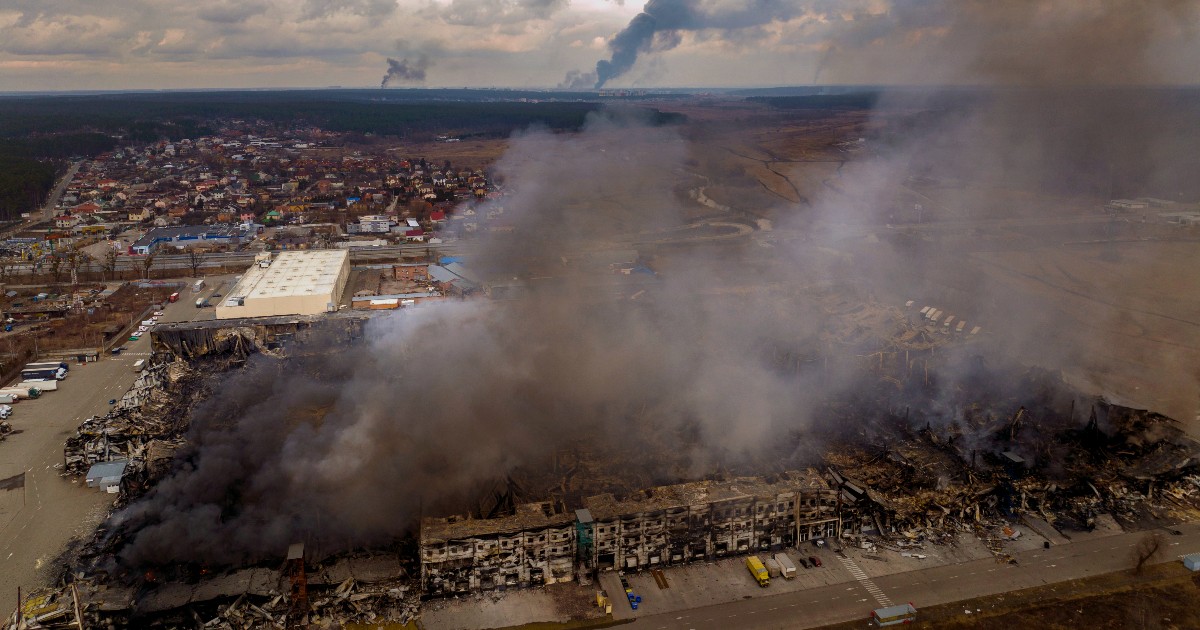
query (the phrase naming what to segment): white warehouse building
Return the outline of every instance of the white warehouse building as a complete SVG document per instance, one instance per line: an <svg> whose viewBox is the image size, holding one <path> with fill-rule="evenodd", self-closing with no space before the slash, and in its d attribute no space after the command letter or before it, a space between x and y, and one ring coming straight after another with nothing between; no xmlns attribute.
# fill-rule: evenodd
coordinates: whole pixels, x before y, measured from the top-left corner
<svg viewBox="0 0 1200 630"><path fill-rule="evenodd" d="M217 319L224 319L289 315L309 315L338 310L338 301L346 286L350 270L348 250L317 250L313 251L288 251L280 253L269 265L256 265L250 268L234 287L215 307Z"/></svg>

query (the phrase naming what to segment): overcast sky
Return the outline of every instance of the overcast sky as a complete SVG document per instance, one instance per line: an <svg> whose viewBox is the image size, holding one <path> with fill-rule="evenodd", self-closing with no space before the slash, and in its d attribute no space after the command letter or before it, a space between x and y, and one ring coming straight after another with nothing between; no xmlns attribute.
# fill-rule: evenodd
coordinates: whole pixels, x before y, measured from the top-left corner
<svg viewBox="0 0 1200 630"><path fill-rule="evenodd" d="M1027 82L1200 83L1199 2L1186 0L649 0L369 0L5 0L0 3L0 91L159 88L378 86L393 58L401 70L388 83L394 86L554 87L572 79L576 86L595 85L598 60L610 87L803 85L814 83Z"/></svg>

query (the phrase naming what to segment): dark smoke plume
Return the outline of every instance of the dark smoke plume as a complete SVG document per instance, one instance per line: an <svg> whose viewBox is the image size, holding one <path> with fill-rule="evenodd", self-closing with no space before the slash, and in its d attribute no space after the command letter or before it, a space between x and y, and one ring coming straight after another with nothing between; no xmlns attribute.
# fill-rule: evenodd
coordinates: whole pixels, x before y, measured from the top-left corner
<svg viewBox="0 0 1200 630"><path fill-rule="evenodd" d="M750 3L701 2L696 0L648 0L641 13L634 17L629 24L609 41L610 59L598 61L596 68L596 88L602 87L609 81L624 74L631 69L641 54L653 51L663 52L681 44L681 32L709 29L725 33L743 29L750 29L797 16L818 2L778 0L760 0Z"/></svg>
<svg viewBox="0 0 1200 630"><path fill-rule="evenodd" d="M814 51L814 82L824 77L836 82L906 84L984 83L997 78L1008 84L1075 85L1149 84L1155 77L1143 74L1148 65L1173 66L1172 73L1188 72L1185 59L1195 59L1195 42L1200 22L1200 9L1193 0L1100 0L1085 3L1062 0L1030 0L995 2L988 0L891 0L884 2L809 0L765 0L749 3L691 0L649 0L641 13L609 41L610 58L596 63L597 88L629 71L643 53L670 51L681 43L683 33L698 33L735 43L760 39L764 25L789 23L784 43L811 47ZM1044 62L1049 53L1057 62ZM1190 54L1179 54L1190 45Z"/></svg>
<svg viewBox="0 0 1200 630"><path fill-rule="evenodd" d="M568 277L533 285L521 300L444 301L373 320L366 329L367 342L351 346L301 347L285 362L259 355L214 388L221 393L193 413L192 449L179 470L119 517L133 536L121 557L134 564L203 559L217 565L274 556L292 540L306 539L323 552L393 540L411 529L418 515L456 513L472 503L481 483L522 467L542 471L555 454L577 443L648 483L690 478L745 460L780 432L806 428L816 401L845 385L840 379L780 371L773 362L776 340L804 340L815 333L816 314L801 306L785 307L769 295L722 298L710 294L728 268L724 254L700 253L666 276L638 274L613 285L613 271L570 278L599 242L680 224L682 209L666 182L682 169L688 147L673 129L648 127L629 119L596 118L581 135L568 137L534 131L517 138L495 169L515 192L500 203L518 238L498 234L473 247L470 264L478 273L502 279L544 268ZM637 300L615 297L614 290L641 295Z"/></svg>
<svg viewBox="0 0 1200 630"><path fill-rule="evenodd" d="M590 89L595 86L597 79L596 74L591 72L584 72L577 70L571 70L566 75L563 81L557 85L557 89L574 90L585 90Z"/></svg>
<svg viewBox="0 0 1200 630"><path fill-rule="evenodd" d="M1102 203L1111 196L1197 196L1195 103L1166 90L1058 89L1058 80L1076 76L1125 82L1165 76L1157 24L1185 8L1179 3L1095 3L1044 24L1030 49L1005 53L1002 34L1030 6L1067 6L1047 2L893 2L893 12L840 30L825 72L837 80L870 60L867 43L911 42L926 31L934 63L912 61L898 76L927 71L939 81L983 86L969 91L890 90L861 131L875 157L834 164L806 190L812 209L778 208L779 239L770 250L749 239L672 250L668 269L621 287L570 272L582 252L657 240L687 215L670 188L700 150L673 131L610 118L595 119L581 135L523 134L495 167L515 193L476 212L503 208L515 232L490 234L473 252L469 265L490 278L566 276L532 281L524 298L441 302L372 320L362 344L298 347L286 362L259 355L214 388L219 393L194 412L189 450L176 472L115 518L131 536L121 558L134 565L197 559L222 564L275 557L293 540L317 541L322 552L395 540L422 514L460 513L484 482L516 470L546 469L553 455L581 444L646 484L697 477L740 462L762 472L765 451L773 461L797 461L792 449L818 450L834 422L844 431L869 431L880 416L863 403L882 385L849 350L826 338L834 320L810 301L788 298L825 283L888 305L912 299L949 309L988 328L983 340L943 359L946 368L891 388L887 404L934 423L956 423L979 398L964 394L980 383L1007 399L1034 393L981 369L982 356L1014 356L1062 372L1098 394L1128 376L1173 416L1196 407L1200 325L1162 296L1098 291L1057 268L1066 243L1137 239L1133 221L1050 228L1014 225L985 248L969 226L956 238L942 238L923 224L1035 218ZM765 3L720 11L707 4L653 1L616 40L599 84L627 70L660 32L763 23L763 16L794 14L800 4ZM1083 43L1119 24L1117 8L1135 12L1134 33L1118 35L1122 54L1082 55ZM1086 263L1117 276L1136 264L1104 260L1105 244ZM855 405L855 414L831 413L832 403ZM773 291L743 291L747 284L776 287Z"/></svg>
<svg viewBox="0 0 1200 630"><path fill-rule="evenodd" d="M385 88L390 84L396 82L423 82L426 78L426 72L431 64L430 59L425 55L421 55L411 61L407 57L399 61L393 58L387 58L388 70L382 79L380 87Z"/></svg>

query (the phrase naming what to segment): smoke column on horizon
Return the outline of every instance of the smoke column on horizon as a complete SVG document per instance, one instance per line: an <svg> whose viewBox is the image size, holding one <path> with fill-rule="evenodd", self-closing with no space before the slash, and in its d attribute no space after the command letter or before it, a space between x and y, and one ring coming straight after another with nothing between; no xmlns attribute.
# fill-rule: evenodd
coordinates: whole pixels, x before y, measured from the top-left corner
<svg viewBox="0 0 1200 630"><path fill-rule="evenodd" d="M426 73L431 64L430 59L425 55L420 55L411 61L407 57L401 60L387 58L388 69L381 81L380 87L385 88L395 82L413 82L418 83L426 81Z"/></svg>
<svg viewBox="0 0 1200 630"><path fill-rule="evenodd" d="M736 48L772 40L783 46L812 51L813 83L825 78L833 83L942 85L946 84L1069 85L1152 84L1157 78L1177 83L1198 83L1200 9L1193 0L1097 0L1089 3L1066 0L1034 0L998 3L988 0L848 0L768 0L752 3L694 0L649 0L639 14L609 40L610 57L596 63L596 88L628 73L643 54L668 52L682 44L686 35ZM784 73L777 81L787 83L795 79ZM1158 69L1154 75L1143 74L1149 65Z"/></svg>

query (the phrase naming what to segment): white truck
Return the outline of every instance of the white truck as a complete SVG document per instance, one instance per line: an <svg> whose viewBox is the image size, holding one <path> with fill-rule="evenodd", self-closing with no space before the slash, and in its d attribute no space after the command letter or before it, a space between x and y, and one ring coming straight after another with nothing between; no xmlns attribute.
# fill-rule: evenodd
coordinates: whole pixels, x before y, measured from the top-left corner
<svg viewBox="0 0 1200 630"><path fill-rule="evenodd" d="M46 380L44 381L26 381L18 383L16 387L26 389L35 388L43 392L52 391L56 391L59 384L57 380Z"/></svg>
<svg viewBox="0 0 1200 630"><path fill-rule="evenodd" d="M30 388L24 387L12 386L6 388L0 389L0 395L10 395L18 399L32 398L36 398L40 396L40 388ZM34 392L38 392L35 396Z"/></svg>
<svg viewBox="0 0 1200 630"><path fill-rule="evenodd" d="M796 574L796 567L790 558L786 553L777 553L773 556L775 561L779 566L781 576L786 579L793 579Z"/></svg>
<svg viewBox="0 0 1200 630"><path fill-rule="evenodd" d="M134 372L140 372L145 369L147 362L145 359L140 359L135 361L132 368Z"/></svg>

